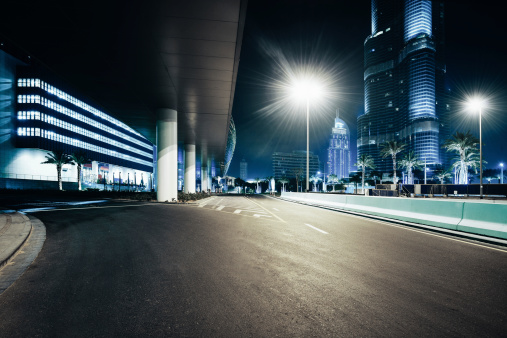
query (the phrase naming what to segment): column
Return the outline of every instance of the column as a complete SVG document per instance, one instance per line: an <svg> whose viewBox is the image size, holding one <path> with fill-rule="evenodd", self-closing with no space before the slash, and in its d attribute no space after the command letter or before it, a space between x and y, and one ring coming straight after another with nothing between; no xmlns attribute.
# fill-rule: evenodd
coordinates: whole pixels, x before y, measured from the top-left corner
<svg viewBox="0 0 507 338"><path fill-rule="evenodd" d="M208 170L207 166L202 166L201 175L201 190L205 192L207 192L208 188ZM204 165L206 165L205 163Z"/></svg>
<svg viewBox="0 0 507 338"><path fill-rule="evenodd" d="M178 165L177 158L178 154L177 143L177 111L172 109L158 109L157 112L157 194L157 200L160 202L177 200L178 174Z"/></svg>
<svg viewBox="0 0 507 338"><path fill-rule="evenodd" d="M195 144L185 144L185 149L184 172L184 193L195 193L196 191L196 150Z"/></svg>

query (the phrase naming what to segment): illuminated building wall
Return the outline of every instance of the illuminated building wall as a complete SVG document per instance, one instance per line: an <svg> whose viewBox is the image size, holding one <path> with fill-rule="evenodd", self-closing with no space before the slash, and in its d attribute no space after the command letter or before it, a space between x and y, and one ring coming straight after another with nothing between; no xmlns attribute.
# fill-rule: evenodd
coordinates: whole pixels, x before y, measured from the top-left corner
<svg viewBox="0 0 507 338"><path fill-rule="evenodd" d="M350 169L350 132L346 123L338 117L336 117L329 142L328 155L328 166L326 172L326 176L333 174L340 178L348 178Z"/></svg>
<svg viewBox="0 0 507 338"><path fill-rule="evenodd" d="M0 177L4 179L17 179L47 181L56 180L57 174L54 165L42 164L48 151L60 149L69 154L80 151L84 152L93 162L83 168L83 180L95 185L98 179L104 178L109 182L121 182L143 183L148 189L153 178L154 150L153 144L127 125L81 99L77 95L43 75L30 66L25 66L8 54L0 50L0 76L5 94L1 112L4 123L8 130L0 144ZM62 175L64 181L77 182L77 166L66 165L63 170Z"/></svg>
<svg viewBox="0 0 507 338"><path fill-rule="evenodd" d="M365 113L358 117L358 157L363 154L368 154L374 157L377 170L384 172L392 171L391 160L382 158L379 153L386 141L397 140L408 144L408 150L412 150L422 160L426 159L430 166L447 162L441 146L448 135L447 113L449 108L444 88L445 78L444 49L444 10L442 2L425 0L372 0L372 34L368 36L364 44L364 63Z"/></svg>
<svg viewBox="0 0 507 338"><path fill-rule="evenodd" d="M288 178L295 178L294 170L302 169L302 176L306 181L306 165L307 155L306 151L294 151L290 153L275 152L272 155L273 177L277 180L283 177ZM320 166L319 157L311 152L309 152L309 176L316 175L319 170Z"/></svg>

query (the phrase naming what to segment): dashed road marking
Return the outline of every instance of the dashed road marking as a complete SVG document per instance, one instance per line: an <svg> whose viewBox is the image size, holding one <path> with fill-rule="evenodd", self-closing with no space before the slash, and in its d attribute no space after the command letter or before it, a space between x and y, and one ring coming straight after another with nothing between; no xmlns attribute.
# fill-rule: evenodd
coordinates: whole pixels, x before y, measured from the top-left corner
<svg viewBox="0 0 507 338"><path fill-rule="evenodd" d="M234 211L234 214L238 214L241 213L242 210L238 209Z"/></svg>
<svg viewBox="0 0 507 338"><path fill-rule="evenodd" d="M216 210L220 211L221 210L226 206L219 206Z"/></svg>
<svg viewBox="0 0 507 338"><path fill-rule="evenodd" d="M325 234L329 234L328 233L320 229L309 224L304 223L306 224L305 225L313 229Z"/></svg>
<svg viewBox="0 0 507 338"><path fill-rule="evenodd" d="M272 208L276 211L278 211L280 210L276 208Z"/></svg>

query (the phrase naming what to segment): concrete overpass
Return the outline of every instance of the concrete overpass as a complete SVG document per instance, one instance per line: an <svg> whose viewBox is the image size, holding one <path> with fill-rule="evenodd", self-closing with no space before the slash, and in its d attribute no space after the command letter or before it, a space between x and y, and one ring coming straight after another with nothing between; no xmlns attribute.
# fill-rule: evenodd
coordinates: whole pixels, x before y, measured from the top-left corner
<svg viewBox="0 0 507 338"><path fill-rule="evenodd" d="M86 95L110 114L128 124L158 146L158 180L159 200L170 200L177 197L177 143L186 149L185 164L186 191L195 192L195 161L200 159L204 170L203 180L207 179L209 159L214 158L218 163L224 159L237 75L247 4L247 0L175 0L121 1L117 0L76 2L59 0L49 2L8 0L2 4L3 18L0 22L0 39L20 49Z"/></svg>

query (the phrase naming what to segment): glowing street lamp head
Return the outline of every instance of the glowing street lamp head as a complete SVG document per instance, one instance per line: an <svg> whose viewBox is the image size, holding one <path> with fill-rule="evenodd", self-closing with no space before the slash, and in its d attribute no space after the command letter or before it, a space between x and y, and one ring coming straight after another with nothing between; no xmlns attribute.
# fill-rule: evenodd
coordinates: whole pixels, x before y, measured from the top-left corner
<svg viewBox="0 0 507 338"><path fill-rule="evenodd" d="M316 79L308 78L301 78L299 79L294 79L290 88L291 96L296 99L313 100L321 98L323 93L323 87Z"/></svg>
<svg viewBox="0 0 507 338"><path fill-rule="evenodd" d="M483 98L477 97L472 97L474 98L470 98L467 102L467 106L473 111L479 111L486 107L487 106L486 102Z"/></svg>

